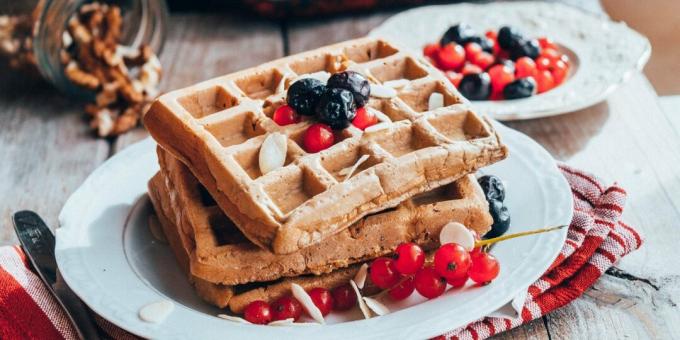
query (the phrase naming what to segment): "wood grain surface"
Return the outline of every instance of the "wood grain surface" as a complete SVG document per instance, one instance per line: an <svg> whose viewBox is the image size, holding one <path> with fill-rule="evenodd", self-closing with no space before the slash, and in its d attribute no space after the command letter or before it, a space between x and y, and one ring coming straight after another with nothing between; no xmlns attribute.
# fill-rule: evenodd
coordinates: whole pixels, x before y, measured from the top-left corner
<svg viewBox="0 0 680 340"><path fill-rule="evenodd" d="M680 262L675 251L680 243L680 135L659 108L656 94L645 77L637 74L631 81L612 94L608 100L585 110L549 118L507 123L538 141L557 159L593 172L609 181L617 181L630 193L624 216L627 221L641 230L647 240L641 249L625 258L580 299L569 305L525 326L497 336L502 339L678 338L680 334ZM0 205L1 211L0 244L16 243L10 220L11 212L21 209L34 209L44 216L52 228L57 227L57 215L67 197L91 171L113 154L147 135L141 128L114 140L97 140L90 134L82 119L80 106L40 82L14 78L0 85L0 153L2 161L0 168ZM303 22L271 23L242 18L237 15L180 14L172 17L167 44L161 58L164 68L163 91L177 88L293 53L364 35L393 13L381 12L376 14Z"/></svg>

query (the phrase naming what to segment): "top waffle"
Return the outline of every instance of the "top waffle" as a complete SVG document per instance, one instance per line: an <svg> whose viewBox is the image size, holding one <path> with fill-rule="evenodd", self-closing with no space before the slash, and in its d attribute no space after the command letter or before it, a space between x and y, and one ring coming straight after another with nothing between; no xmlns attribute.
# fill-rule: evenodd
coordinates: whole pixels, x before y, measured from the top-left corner
<svg viewBox="0 0 680 340"><path fill-rule="evenodd" d="M222 197L236 204L219 204L221 208L253 243L279 254L290 253L315 243L347 227L365 215L389 208L414 195L449 183L484 166L506 157L507 151L491 125L461 104L463 99L442 74L425 62L381 40L359 39L284 58L250 69L214 79L163 95L154 103L144 119L145 125L160 145L185 163L218 202L225 202ZM320 153L308 154L299 146L305 130L312 121L279 127L270 117L278 106L285 104L285 91L299 76L322 71L333 73L347 69L360 72L375 84L404 78L409 82L390 98L371 98L368 105L389 117L392 124L383 124L385 128L366 132L350 127L338 133L339 142ZM284 166L262 176L258 164L259 150L267 134L277 131L287 136L288 149ZM444 96L444 106L428 112L428 99L434 91ZM364 155L369 156L349 179L345 179L342 170L352 166Z"/></svg>

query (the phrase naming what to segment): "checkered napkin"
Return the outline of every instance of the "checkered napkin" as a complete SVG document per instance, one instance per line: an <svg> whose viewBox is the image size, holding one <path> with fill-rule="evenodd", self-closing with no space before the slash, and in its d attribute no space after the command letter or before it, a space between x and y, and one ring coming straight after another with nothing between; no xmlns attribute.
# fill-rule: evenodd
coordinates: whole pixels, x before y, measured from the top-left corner
<svg viewBox="0 0 680 340"><path fill-rule="evenodd" d="M514 307L518 312L516 316L503 316L497 313L440 336L445 339L483 339L531 321L569 303L580 296L609 268L623 256L640 247L642 241L638 232L620 220L627 192L615 184L607 187L594 176L561 164L560 169L570 184L574 199L574 216L568 231L568 237L559 256L543 276L529 287L526 294L522 294L523 302L515 300ZM20 247L0 247L0 339L75 339L76 335L66 316L44 286L38 276L32 272ZM135 339L131 335L96 316L103 336L118 339Z"/></svg>

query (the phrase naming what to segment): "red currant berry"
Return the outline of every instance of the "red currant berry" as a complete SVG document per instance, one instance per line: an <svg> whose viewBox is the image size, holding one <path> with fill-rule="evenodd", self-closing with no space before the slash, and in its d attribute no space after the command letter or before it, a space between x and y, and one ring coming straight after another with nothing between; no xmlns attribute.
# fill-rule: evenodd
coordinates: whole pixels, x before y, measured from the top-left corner
<svg viewBox="0 0 680 340"><path fill-rule="evenodd" d="M569 69L568 64L561 60L555 60L551 62L550 69L553 77L555 85L561 84L566 78Z"/></svg>
<svg viewBox="0 0 680 340"><path fill-rule="evenodd" d="M517 79L528 77L534 77L537 71L536 63L529 57L522 57L516 60L515 67L515 75Z"/></svg>
<svg viewBox="0 0 680 340"><path fill-rule="evenodd" d="M377 123L378 121L377 117L372 111L364 109L366 107L361 107L356 110L355 117L352 122L353 125L362 130Z"/></svg>
<svg viewBox="0 0 680 340"><path fill-rule="evenodd" d="M245 308L244 313L244 318L248 321L254 324L267 324L272 321L272 313L271 308L267 302L261 300L257 300L252 302Z"/></svg>
<svg viewBox="0 0 680 340"><path fill-rule="evenodd" d="M555 83L552 75L550 71L546 70L543 70L539 71L535 79L537 83L537 92L539 93L543 93L550 90L551 89L555 86Z"/></svg>
<svg viewBox="0 0 680 340"><path fill-rule="evenodd" d="M439 275L447 279L451 279L463 276L465 276L471 265L471 261L469 253L460 245L453 243L443 244L435 253L434 258L434 268Z"/></svg>
<svg viewBox="0 0 680 340"><path fill-rule="evenodd" d="M395 267L398 272L403 275L409 275L413 274L423 266L425 259L425 254L421 247L414 243L402 243L395 249Z"/></svg>
<svg viewBox="0 0 680 340"><path fill-rule="evenodd" d="M493 41L497 40L497 33L496 31L488 30L485 32L485 36L490 39L495 40Z"/></svg>
<svg viewBox="0 0 680 340"><path fill-rule="evenodd" d="M465 59L465 52L463 48L459 45L451 43L443 47L438 51L437 56L438 65L441 69L448 70L453 70L458 68L464 63Z"/></svg>
<svg viewBox="0 0 680 340"><path fill-rule="evenodd" d="M446 286L446 280L442 277L431 267L427 267L418 271L415 276L414 281L415 288L420 295L429 299L435 298L443 294L445 290Z"/></svg>
<svg viewBox="0 0 680 340"><path fill-rule="evenodd" d="M323 288L317 287L308 292L314 304L320 311L323 316L328 315L332 309L334 304L333 298L331 294L328 290Z"/></svg>
<svg viewBox="0 0 680 340"><path fill-rule="evenodd" d="M502 93L503 88L508 84L515 80L514 72L508 67L502 64L498 64L491 67L488 72L491 79L492 92Z"/></svg>
<svg viewBox="0 0 680 340"><path fill-rule="evenodd" d="M546 49L542 49L540 55L541 57L545 57L551 60L558 60L561 56L561 55L556 49L548 48L544 48Z"/></svg>
<svg viewBox="0 0 680 340"><path fill-rule="evenodd" d="M477 54L475 58L474 63L478 66L483 70L485 70L491 66L495 61L495 60L494 56L489 53L485 52L480 52L482 53Z"/></svg>
<svg viewBox="0 0 680 340"><path fill-rule="evenodd" d="M478 54L482 52L482 49L480 45L476 43L472 42L467 44L466 44L464 49L465 51L465 56L467 61L474 63Z"/></svg>
<svg viewBox="0 0 680 340"><path fill-rule="evenodd" d="M395 285L399 280L399 275L395 265L395 261L393 259L382 257L376 259L372 262L369 270L370 274L371 281L378 287L382 289L387 289Z"/></svg>
<svg viewBox="0 0 680 340"><path fill-rule="evenodd" d="M287 319L292 318L296 321L299 319L302 313L302 306L298 300L291 296L284 296L274 302L271 306L273 320L283 320Z"/></svg>
<svg viewBox="0 0 680 340"><path fill-rule="evenodd" d="M424 46L423 51L423 55L424 55L431 58L436 58L436 55L440 48L440 45L437 43L432 43Z"/></svg>
<svg viewBox="0 0 680 340"><path fill-rule="evenodd" d="M467 274L465 276L449 279L447 279L447 283L453 287L454 288L459 288L463 287L469 278Z"/></svg>
<svg viewBox="0 0 680 340"><path fill-rule="evenodd" d="M353 289L348 283L344 285L340 286L333 289L332 294L334 302L334 308L337 310L342 311L350 309L355 306L357 301L357 297Z"/></svg>
<svg viewBox="0 0 680 340"><path fill-rule="evenodd" d="M306 131L303 138L304 146L306 151L311 153L315 153L326 149L333 145L334 141L334 137L332 129L328 125L317 123L310 126Z"/></svg>
<svg viewBox="0 0 680 340"><path fill-rule="evenodd" d="M497 277L500 270L500 266L498 260L492 255L488 253L484 252L480 252L471 257L472 259L472 265L468 272L470 279L477 283L481 284L485 284L491 281Z"/></svg>
<svg viewBox="0 0 680 340"><path fill-rule="evenodd" d="M542 49L550 48L554 49L558 49L558 47L554 42L552 39L546 37L542 37L538 39L539 44Z"/></svg>
<svg viewBox="0 0 680 340"><path fill-rule="evenodd" d="M283 105L278 107L274 113L273 118L274 122L281 126L297 123L301 121L301 117L295 112L293 108L288 105Z"/></svg>
<svg viewBox="0 0 680 340"><path fill-rule="evenodd" d="M391 298L391 299L395 301L399 301L405 299L411 295L415 289L415 286L413 277L407 277L401 282L393 287L389 289L388 294Z"/></svg>
<svg viewBox="0 0 680 340"><path fill-rule="evenodd" d="M472 64L465 64L461 71L461 72L463 75L474 74L482 73L483 71L479 66Z"/></svg>
<svg viewBox="0 0 680 340"><path fill-rule="evenodd" d="M463 77L463 74L456 72L452 71L449 71L445 72L445 75L450 82L456 87L458 87Z"/></svg>
<svg viewBox="0 0 680 340"><path fill-rule="evenodd" d="M540 56L542 57L538 57L535 62L536 64L537 69L540 70L549 69L551 62L549 58Z"/></svg>

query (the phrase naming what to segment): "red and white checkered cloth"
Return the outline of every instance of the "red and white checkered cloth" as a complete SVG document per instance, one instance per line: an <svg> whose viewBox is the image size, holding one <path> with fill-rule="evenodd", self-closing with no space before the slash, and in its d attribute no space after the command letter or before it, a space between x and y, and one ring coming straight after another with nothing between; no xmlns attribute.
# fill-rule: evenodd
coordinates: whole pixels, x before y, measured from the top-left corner
<svg viewBox="0 0 680 340"><path fill-rule="evenodd" d="M483 339L531 321L569 303L580 296L609 268L622 257L641 246L642 240L637 231L620 221L627 192L615 184L607 187L594 176L564 165L559 166L571 186L573 194L575 211L568 233L568 238L560 254L547 272L537 281L528 288L528 294L520 315L515 318L487 317L440 336L446 339ZM32 272L21 249L16 247L0 247L0 339L76 339L75 333L67 318L42 283L37 275ZM135 339L131 335L96 316L103 336L118 339Z"/></svg>

